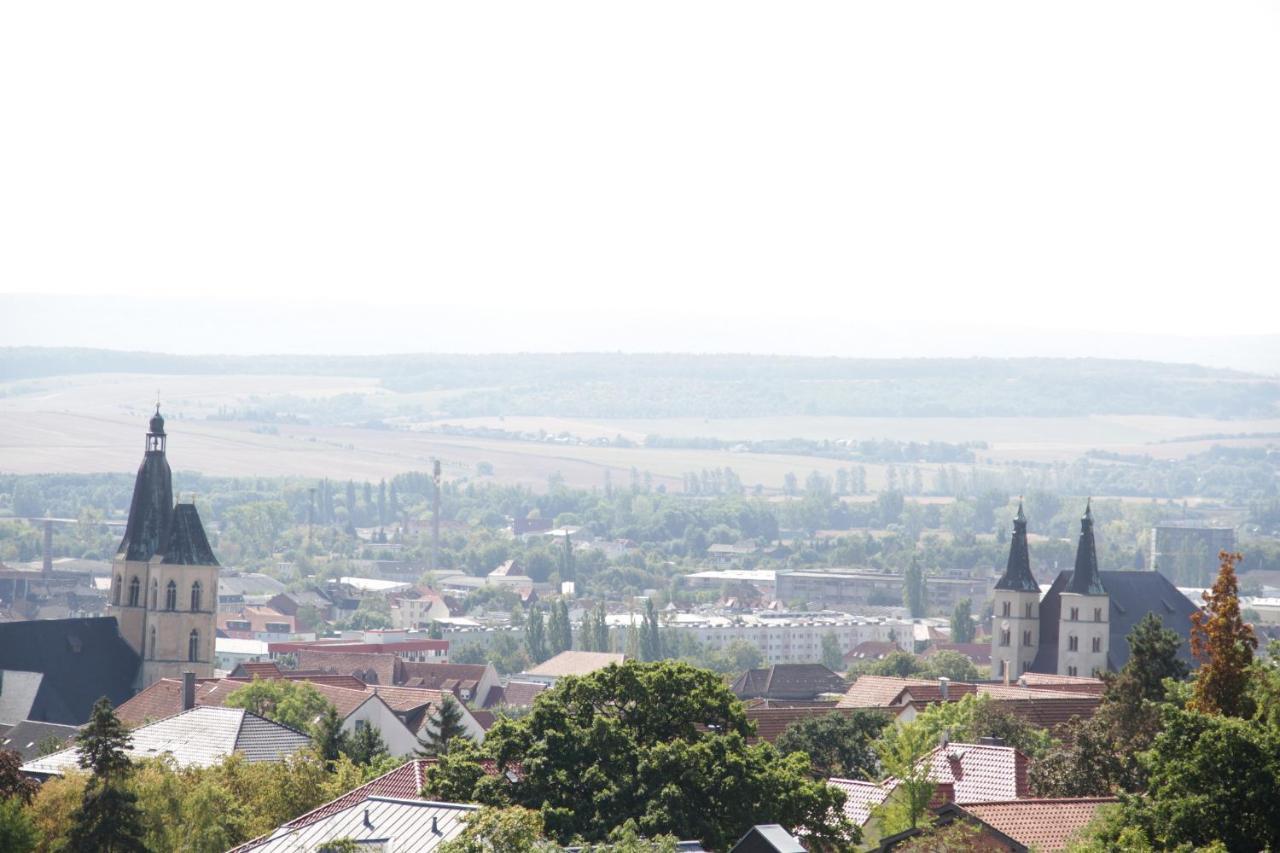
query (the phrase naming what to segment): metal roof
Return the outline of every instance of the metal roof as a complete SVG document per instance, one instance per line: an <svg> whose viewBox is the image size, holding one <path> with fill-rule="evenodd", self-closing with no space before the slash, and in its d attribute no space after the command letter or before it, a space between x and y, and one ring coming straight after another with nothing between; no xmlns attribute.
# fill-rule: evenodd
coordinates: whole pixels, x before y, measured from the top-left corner
<svg viewBox="0 0 1280 853"><path fill-rule="evenodd" d="M426 853L460 834L467 814L477 809L476 805L431 802L422 800L371 796L324 818L297 828L283 827L260 841L237 849L245 853L295 853L314 850L322 844L338 839L349 839L362 846L381 841L383 849L397 853Z"/></svg>

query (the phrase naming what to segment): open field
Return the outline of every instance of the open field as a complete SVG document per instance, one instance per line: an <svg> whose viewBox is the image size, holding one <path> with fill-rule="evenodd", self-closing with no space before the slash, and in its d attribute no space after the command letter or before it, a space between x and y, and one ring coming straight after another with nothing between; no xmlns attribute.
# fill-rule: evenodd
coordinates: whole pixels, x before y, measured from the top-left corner
<svg viewBox="0 0 1280 853"><path fill-rule="evenodd" d="M802 456L687 449L612 448L440 435L423 429L441 423L492 427L512 431L566 432L585 439L623 435L639 443L648 434L713 437L736 440L796 437L959 441L988 441L983 462L1069 460L1092 448L1173 458L1202 450L1215 443L1252 443L1258 439L1157 443L1202 434L1280 433L1280 419L1228 421L1156 416L1098 416L1083 418L901 418L789 417L724 419L674 418L648 420L571 419L518 417L430 420L422 415L443 392L395 393L364 377L101 374L48 377L0 384L0 473L129 472L138 466L146 420L159 390L169 424L171 464L177 469L222 476L284 476L377 479L410 470L425 470L434 456L442 459L448 477L475 477L477 463L490 462L496 479L540 488L558 471L572 487L603 487L607 472L617 486L629 483L632 468L652 474L654 484L679 489L683 473L730 466L748 487L780 488L786 473L831 472L852 463ZM293 397L313 401L345 394L363 395L404 430L208 419L223 408L252 407L257 400ZM884 466L866 465L869 488L884 484Z"/></svg>

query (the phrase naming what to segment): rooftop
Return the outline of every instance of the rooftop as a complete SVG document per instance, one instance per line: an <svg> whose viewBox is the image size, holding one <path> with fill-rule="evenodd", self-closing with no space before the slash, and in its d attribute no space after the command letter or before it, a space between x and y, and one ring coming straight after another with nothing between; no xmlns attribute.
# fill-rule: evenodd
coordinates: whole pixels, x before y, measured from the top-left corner
<svg viewBox="0 0 1280 853"><path fill-rule="evenodd" d="M1083 798L1079 799L1028 799L964 804L963 810L1020 843L1043 853L1064 850L1070 840L1096 816L1098 807L1118 801L1114 798Z"/></svg>
<svg viewBox="0 0 1280 853"><path fill-rule="evenodd" d="M558 654L528 671L523 675L550 678L585 675L614 664L622 664L625 658L625 654L617 653L574 651L565 651Z"/></svg>

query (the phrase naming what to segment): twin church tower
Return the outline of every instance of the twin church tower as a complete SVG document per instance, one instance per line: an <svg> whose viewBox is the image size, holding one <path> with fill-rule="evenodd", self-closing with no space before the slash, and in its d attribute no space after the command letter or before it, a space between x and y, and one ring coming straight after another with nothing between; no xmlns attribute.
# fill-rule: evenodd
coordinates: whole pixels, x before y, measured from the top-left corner
<svg viewBox="0 0 1280 853"><path fill-rule="evenodd" d="M149 424L144 458L138 470L126 530L113 562L109 614L116 618L121 634L142 659L137 686L142 689L163 677L180 678L183 671L192 671L200 678L213 676L219 567L193 503L174 503L170 468L165 455L167 437L158 404Z"/></svg>
<svg viewBox="0 0 1280 853"><path fill-rule="evenodd" d="M1027 671L1074 676L1092 676L1116 667L1111 659L1111 602L1098 568L1091 507L1087 506L1082 520L1073 573L1063 573L1042 602L1040 587L1031 571L1027 534L1027 522L1020 502L1017 512L1006 571L996 584L993 598L992 677L1013 680Z"/></svg>

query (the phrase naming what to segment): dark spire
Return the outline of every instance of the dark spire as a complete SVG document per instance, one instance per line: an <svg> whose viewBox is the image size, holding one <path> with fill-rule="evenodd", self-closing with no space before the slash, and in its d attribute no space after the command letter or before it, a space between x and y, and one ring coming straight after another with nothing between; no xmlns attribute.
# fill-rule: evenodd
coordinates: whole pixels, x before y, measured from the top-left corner
<svg viewBox="0 0 1280 853"><path fill-rule="evenodd" d="M163 422L158 405L156 413L151 419L144 458L138 470L126 530L116 554L130 561L146 561L160 551L166 539L172 513L173 501L171 472L165 456Z"/></svg>
<svg viewBox="0 0 1280 853"><path fill-rule="evenodd" d="M1020 500L1017 513L1014 518L1014 527L1006 571L996 584L996 589L1032 592L1039 592L1039 586L1031 571L1027 538L1027 523Z"/></svg>
<svg viewBox="0 0 1280 853"><path fill-rule="evenodd" d="M1088 500L1085 512L1081 520L1081 531L1076 554L1074 573L1066 591L1086 595L1105 595L1106 591L1102 584L1098 567L1091 509L1091 499Z"/></svg>

